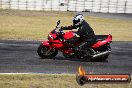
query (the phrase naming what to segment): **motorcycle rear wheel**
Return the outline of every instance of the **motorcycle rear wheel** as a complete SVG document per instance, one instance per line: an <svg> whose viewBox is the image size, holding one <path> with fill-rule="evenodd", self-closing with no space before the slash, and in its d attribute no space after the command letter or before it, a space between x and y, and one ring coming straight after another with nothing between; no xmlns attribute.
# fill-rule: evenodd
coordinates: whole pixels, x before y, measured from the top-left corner
<svg viewBox="0 0 132 88"><path fill-rule="evenodd" d="M55 57L58 53L58 50L54 49L51 49L47 46L45 46L41 44L40 45L38 48L37 52L40 57L41 57L41 59L51 58Z"/></svg>
<svg viewBox="0 0 132 88"><path fill-rule="evenodd" d="M94 58L92 58L91 61L98 62L102 62L106 61L109 55L110 54L97 58L92 59Z"/></svg>
<svg viewBox="0 0 132 88"><path fill-rule="evenodd" d="M106 61L109 56L109 54L102 56L98 58L92 59L91 60L91 61L95 61L100 62ZM105 49L106 50L111 51L111 48L109 44L108 44Z"/></svg>

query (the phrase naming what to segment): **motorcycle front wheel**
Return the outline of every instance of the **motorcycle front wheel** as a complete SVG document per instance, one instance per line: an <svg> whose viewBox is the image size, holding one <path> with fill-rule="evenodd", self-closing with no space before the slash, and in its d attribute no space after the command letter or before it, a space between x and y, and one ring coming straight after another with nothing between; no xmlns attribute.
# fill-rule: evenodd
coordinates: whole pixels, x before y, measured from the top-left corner
<svg viewBox="0 0 132 88"><path fill-rule="evenodd" d="M45 46L41 44L40 45L38 48L37 52L40 57L41 57L41 59L51 58L55 57L58 53L58 50L54 49L51 49L47 46Z"/></svg>

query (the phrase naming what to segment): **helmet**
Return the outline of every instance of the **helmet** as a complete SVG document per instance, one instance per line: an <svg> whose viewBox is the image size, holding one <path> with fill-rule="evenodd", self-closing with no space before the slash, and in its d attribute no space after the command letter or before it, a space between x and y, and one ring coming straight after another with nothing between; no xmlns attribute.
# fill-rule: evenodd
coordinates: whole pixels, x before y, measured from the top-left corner
<svg viewBox="0 0 132 88"><path fill-rule="evenodd" d="M73 19L73 25L76 25L77 26L81 24L84 20L84 18L82 14L77 14Z"/></svg>

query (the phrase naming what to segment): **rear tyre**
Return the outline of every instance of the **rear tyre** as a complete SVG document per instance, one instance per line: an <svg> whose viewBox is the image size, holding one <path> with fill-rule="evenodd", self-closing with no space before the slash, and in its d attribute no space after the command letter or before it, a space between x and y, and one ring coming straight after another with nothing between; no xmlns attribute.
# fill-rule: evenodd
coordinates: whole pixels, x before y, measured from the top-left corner
<svg viewBox="0 0 132 88"><path fill-rule="evenodd" d="M91 59L91 61L100 62L106 61L107 57L108 59L109 54L102 56L97 58ZM106 50L111 51L111 48L109 44L108 44L105 49Z"/></svg>
<svg viewBox="0 0 132 88"><path fill-rule="evenodd" d="M104 56L103 56L97 59L97 61L102 62L106 61L107 57L108 59L109 54Z"/></svg>
<svg viewBox="0 0 132 88"><path fill-rule="evenodd" d="M51 58L55 57L58 53L58 50L54 49L51 49L47 46L45 46L41 44L38 48L37 52L38 54L41 58L42 59Z"/></svg>
<svg viewBox="0 0 132 88"><path fill-rule="evenodd" d="M102 62L106 61L107 57L108 59L109 54L101 57L96 58L92 58L91 61L98 62Z"/></svg>
<svg viewBox="0 0 132 88"><path fill-rule="evenodd" d="M106 61L107 57L108 59L109 54L106 55L102 57L102 61ZM111 47L109 43L106 47L107 50L110 51L111 51Z"/></svg>

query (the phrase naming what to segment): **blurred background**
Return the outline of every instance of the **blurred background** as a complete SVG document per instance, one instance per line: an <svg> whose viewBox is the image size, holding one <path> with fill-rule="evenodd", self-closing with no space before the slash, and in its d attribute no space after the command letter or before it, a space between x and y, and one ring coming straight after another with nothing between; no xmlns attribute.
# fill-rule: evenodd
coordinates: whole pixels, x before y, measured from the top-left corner
<svg viewBox="0 0 132 88"><path fill-rule="evenodd" d="M5 9L12 9L29 10L35 10L52 11L79 11L83 12L81 11L88 12L95 12L112 13L132 13L132 0L0 0L0 8Z"/></svg>

